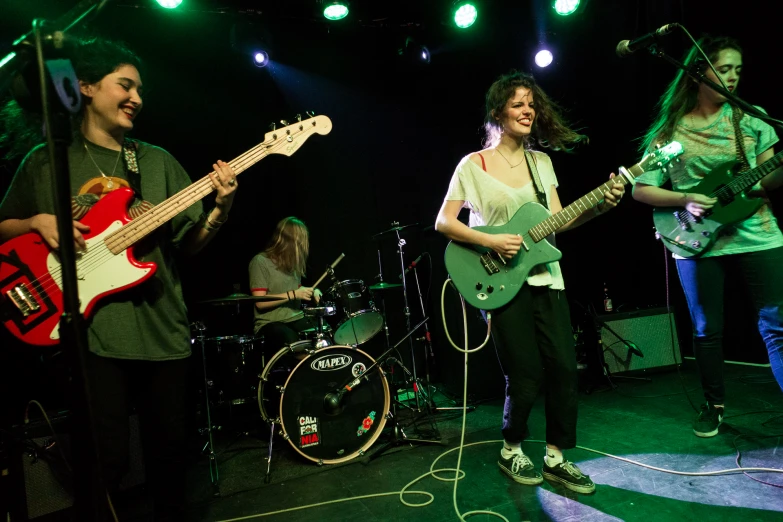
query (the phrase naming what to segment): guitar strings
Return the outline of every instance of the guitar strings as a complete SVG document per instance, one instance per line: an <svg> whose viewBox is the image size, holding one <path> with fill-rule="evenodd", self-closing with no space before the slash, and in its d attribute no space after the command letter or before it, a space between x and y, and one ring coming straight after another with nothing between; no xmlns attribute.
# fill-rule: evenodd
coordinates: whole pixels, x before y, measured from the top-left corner
<svg viewBox="0 0 783 522"><path fill-rule="evenodd" d="M108 241L125 227L125 225L116 231L108 235L103 241L107 249L94 253L85 253L82 259L80 275L85 275L116 255L109 248ZM171 205L172 201L166 200L160 206L156 207L159 212L155 213L155 220L159 223L154 223L152 227L146 225L145 221L150 221L150 217L145 214L127 224L129 226L145 216L148 218L134 228L152 230L161 226L160 219L171 215L172 208L180 205ZM266 150L257 150L264 147L265 142L249 151L235 160L238 168L244 167L246 163L244 160L258 161L267 155ZM202 191L201 197L193 198L191 204L215 190L208 175L184 190ZM51 275L55 285L60 286L61 267L52 271ZM47 290L51 289L51 285L42 285L42 289ZM177 193L171 198L178 199L181 193ZM274 148L273 144L267 147L267 151ZM203 190L210 187L211 190ZM138 232L134 236L139 237ZM38 282L36 279L33 283Z"/></svg>
<svg viewBox="0 0 783 522"><path fill-rule="evenodd" d="M80 272L76 277L83 277L108 260L117 256L109 248L108 242L114 238L129 225L136 225L130 228L151 231L161 226L160 219L165 216L167 222L170 216L177 214L182 211L176 208L181 206L179 201L183 192L190 190L195 194L191 203L182 209L186 208L215 190L211 183L210 175L216 173L213 171L189 187L171 197L138 218L122 226L116 231L109 234L103 241L107 248L92 255L88 252L83 255ZM251 166L286 145L288 136L294 137L304 132L304 128L270 142L263 142L244 153L229 163L238 175ZM33 286L38 285L36 292L47 292L55 286L60 287L62 268L59 266L50 272L30 281ZM124 251L135 242L135 240L121 250ZM45 282L46 275L50 277L50 281ZM156 221L148 226L147 221ZM149 214L158 209L154 216ZM307 131L315 128L308 127Z"/></svg>
<svg viewBox="0 0 783 522"><path fill-rule="evenodd" d="M722 196L731 195L735 195L745 190L740 186L747 183L740 178L734 178L728 183L709 195L709 197L717 197L719 200ZM678 221L687 222L694 222L694 217L688 210L681 210L677 212L677 217ZM761 173L761 177L763 177L778 167L772 168L772 163L766 161L765 163L754 168L753 170L757 169ZM775 156L783 155L783 153L779 153Z"/></svg>

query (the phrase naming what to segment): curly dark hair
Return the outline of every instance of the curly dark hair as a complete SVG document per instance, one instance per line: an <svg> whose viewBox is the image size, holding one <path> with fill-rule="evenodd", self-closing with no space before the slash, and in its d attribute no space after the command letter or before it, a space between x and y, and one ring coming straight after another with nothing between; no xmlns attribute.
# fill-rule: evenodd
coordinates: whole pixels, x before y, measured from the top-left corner
<svg viewBox="0 0 783 522"><path fill-rule="evenodd" d="M535 103L535 117L531 132L525 144L525 148L530 148L536 143L543 147L559 150L571 151L574 145L582 141L587 141L587 137L572 130L563 116L561 107L548 97L530 74L513 70L501 76L489 87L486 96L485 133L484 147L491 147L497 145L503 131L497 120L498 115L502 114L509 99L513 97L518 88L523 87L532 90Z"/></svg>
<svg viewBox="0 0 783 522"><path fill-rule="evenodd" d="M675 129L679 121L696 107L699 89L699 84L686 75L684 71L680 70L662 95L657 104L658 113L654 121L642 138L640 150L643 154L648 151L654 143L667 142L672 138ZM722 50L732 49L742 54L742 50L738 42L734 38L722 36L714 37L705 34L697 42L712 63L717 60ZM697 46L692 46L682 61L687 67L694 66L703 74L709 66L698 51Z"/></svg>
<svg viewBox="0 0 783 522"><path fill-rule="evenodd" d="M78 40L63 52L71 61L78 79L89 84L94 84L123 65L131 65L137 68L141 73L143 66L140 58L123 43L97 38ZM6 159L11 159L27 152L36 145L42 142L42 118L39 113L23 109L13 98L0 109L0 148L7 148Z"/></svg>

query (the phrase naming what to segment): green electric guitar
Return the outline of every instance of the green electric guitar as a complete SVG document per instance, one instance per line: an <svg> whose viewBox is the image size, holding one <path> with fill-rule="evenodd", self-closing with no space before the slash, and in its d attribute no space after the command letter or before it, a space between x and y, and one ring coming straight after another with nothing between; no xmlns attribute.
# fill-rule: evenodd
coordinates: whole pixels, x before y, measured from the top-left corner
<svg viewBox="0 0 783 522"><path fill-rule="evenodd" d="M756 212L765 202L759 198L747 197L746 192L757 182L783 164L783 152L780 152L760 165L743 173L738 172L741 165L735 161L727 162L711 170L697 186L687 191L717 198L717 203L701 217L696 217L682 207L657 207L652 213L657 235L671 252L686 258L696 257L709 250L719 235L720 229L727 225L745 220Z"/></svg>
<svg viewBox="0 0 783 522"><path fill-rule="evenodd" d="M540 264L556 261L562 257L561 253L545 239L571 220L592 209L604 198L603 193L610 190L614 183L630 184L640 175L647 171L662 168L683 152L680 142L672 142L645 156L641 162L627 169L620 169L620 174L612 180L608 181L552 216L544 206L536 202L530 202L522 206L507 224L496 226L486 226L474 227L479 231L492 234L514 234L522 236L522 246L519 252L511 258L506 258L491 250L480 246L451 241L445 252L445 265L455 286L468 303L479 309L492 310L502 307L512 300L524 283L531 269Z"/></svg>

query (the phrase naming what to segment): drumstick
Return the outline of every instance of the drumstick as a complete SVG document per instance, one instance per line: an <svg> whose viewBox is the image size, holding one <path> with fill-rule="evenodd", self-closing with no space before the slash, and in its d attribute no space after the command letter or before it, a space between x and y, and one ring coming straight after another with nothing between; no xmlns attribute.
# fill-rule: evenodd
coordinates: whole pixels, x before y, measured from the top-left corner
<svg viewBox="0 0 783 522"><path fill-rule="evenodd" d="M346 254L342 253L340 255L330 266L324 273L316 282L312 287L314 290L322 280L326 277L330 270L333 270L345 256L345 255Z"/></svg>

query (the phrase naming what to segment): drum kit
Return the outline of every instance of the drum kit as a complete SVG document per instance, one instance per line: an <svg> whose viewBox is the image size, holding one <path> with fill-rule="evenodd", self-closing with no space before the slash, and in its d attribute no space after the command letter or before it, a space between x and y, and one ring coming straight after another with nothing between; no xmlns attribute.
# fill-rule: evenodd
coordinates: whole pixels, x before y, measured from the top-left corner
<svg viewBox="0 0 783 522"><path fill-rule="evenodd" d="M299 455L319 465L341 463L364 455L381 435L388 420L394 425L394 435L397 442L415 441L440 443L440 439L409 439L395 419L397 400L393 400L383 363L400 365L413 389L419 391L427 386L418 383L414 358L413 371L408 370L399 359L388 356L427 322L420 294L423 320L413 328L410 323L402 248L405 243L398 235L403 228L394 223L392 228L373 237L396 231L403 272L400 285L383 282L367 287L361 279L338 280L333 269L345 255L334 261L312 287L316 288L329 274L333 283L315 306L303 307L303 313L318 325L300 333L300 340L281 347L269 347L277 352L265 349L263 337L243 335L206 337L204 323L194 323L193 344L200 346L204 383L204 397L207 427L199 430L209 436L203 450L209 457L211 479L215 494L219 495L217 461L212 433L221 427L213 425L212 408L223 404L236 405L257 402L261 418L270 428L265 482L270 482L273 443L276 434L288 442ZM383 291L403 288L407 334L394 346L390 346L384 308L375 305ZM285 299L271 296L254 296L236 293L225 298L205 300L199 303L213 306L241 305ZM386 351L375 359L366 352L366 344L385 329ZM336 315L339 319L334 329L325 320ZM421 412L422 406L417 392L415 410Z"/></svg>

